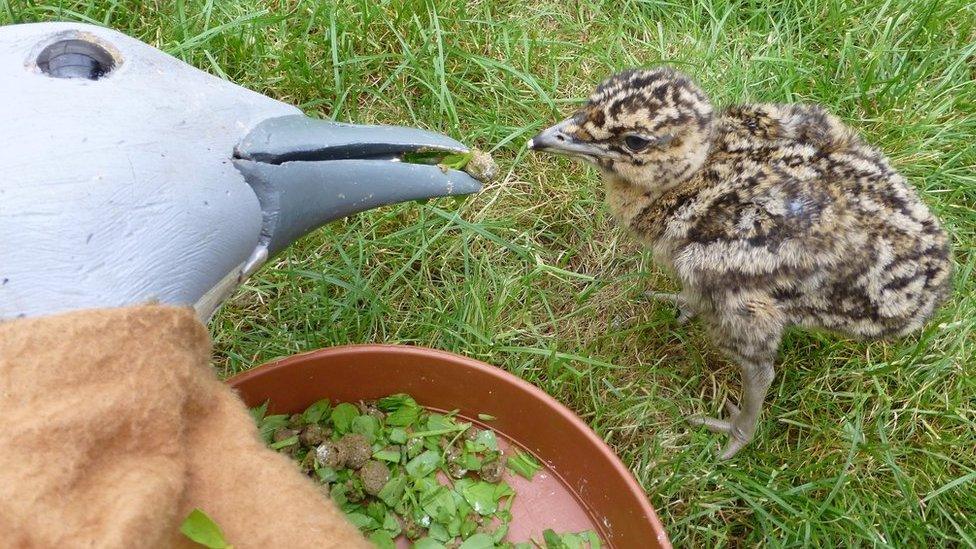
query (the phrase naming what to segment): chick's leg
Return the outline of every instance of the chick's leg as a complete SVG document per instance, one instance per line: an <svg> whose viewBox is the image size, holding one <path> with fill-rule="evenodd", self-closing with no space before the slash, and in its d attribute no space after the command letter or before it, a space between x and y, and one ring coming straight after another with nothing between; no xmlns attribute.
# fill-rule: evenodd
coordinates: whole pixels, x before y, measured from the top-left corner
<svg viewBox="0 0 976 549"><path fill-rule="evenodd" d="M696 314L689 300L679 293L648 291L643 295L652 300L669 304L675 306L678 310L677 323L684 324L695 318Z"/></svg>
<svg viewBox="0 0 976 549"><path fill-rule="evenodd" d="M773 364L781 337L781 330L758 330L756 325L739 327L734 333L727 331L719 336L725 339L716 341L740 367L742 394L739 407L726 401L728 418L724 420L710 417L694 416L687 419L693 425L701 425L713 432L728 434L730 439L720 454L720 459L729 459L750 442L754 437L763 402L774 377ZM713 337L720 335L715 333L725 331L712 329Z"/></svg>

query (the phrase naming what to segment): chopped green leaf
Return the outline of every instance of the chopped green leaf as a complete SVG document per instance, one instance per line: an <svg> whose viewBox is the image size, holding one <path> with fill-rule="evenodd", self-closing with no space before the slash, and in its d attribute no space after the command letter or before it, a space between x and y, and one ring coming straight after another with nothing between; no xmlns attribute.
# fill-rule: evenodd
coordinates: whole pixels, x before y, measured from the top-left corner
<svg viewBox="0 0 976 549"><path fill-rule="evenodd" d="M207 515L202 510L195 508L190 513L181 525L180 530L187 538L210 549L230 549L233 547L227 543L221 530L217 524Z"/></svg>
<svg viewBox="0 0 976 549"><path fill-rule="evenodd" d="M445 486L438 486L434 489L429 491L422 495L420 503L425 513L426 513L438 522L446 522L450 521L451 517L457 513L456 505L450 491Z"/></svg>
<svg viewBox="0 0 976 549"><path fill-rule="evenodd" d="M483 516L490 515L497 511L500 497L496 492L496 485L482 481L475 481L468 479L462 479L455 483L455 485L459 492L470 505L475 512Z"/></svg>
<svg viewBox="0 0 976 549"><path fill-rule="evenodd" d="M309 406L302 414L303 419L307 424L318 423L327 419L328 419L331 408L331 402L327 399L322 399Z"/></svg>
<svg viewBox="0 0 976 549"><path fill-rule="evenodd" d="M456 429L458 427L458 423L451 417L441 414L431 413L428 418L426 428L429 431L447 431Z"/></svg>
<svg viewBox="0 0 976 549"><path fill-rule="evenodd" d="M425 537L420 539L419 539L412 544L412 549L445 549L445 547L442 543L435 540L430 537Z"/></svg>
<svg viewBox="0 0 976 549"><path fill-rule="evenodd" d="M429 531L429 535L434 539L443 543L449 541L457 535L452 535L445 526L439 523L435 523L430 525Z"/></svg>
<svg viewBox="0 0 976 549"><path fill-rule="evenodd" d="M378 502L372 502L367 505L366 510L367 515L375 520L377 524L381 524L385 521L386 513L385 507L382 503Z"/></svg>
<svg viewBox="0 0 976 549"><path fill-rule="evenodd" d="M424 164L436 164L438 160L444 157L446 153L442 150L420 149L418 150L405 152L402 156L402 161L407 163Z"/></svg>
<svg viewBox="0 0 976 549"><path fill-rule="evenodd" d="M395 463L399 462L401 455L400 451L387 449L374 452L373 457L375 459Z"/></svg>
<svg viewBox="0 0 976 549"><path fill-rule="evenodd" d="M340 508L344 506L348 501L346 496L347 488L344 483L337 483L333 484L330 490L330 497Z"/></svg>
<svg viewBox="0 0 976 549"><path fill-rule="evenodd" d="M490 536L484 533L479 533L471 536L460 545L459 549L494 549L495 544Z"/></svg>
<svg viewBox="0 0 976 549"><path fill-rule="evenodd" d="M546 549L601 549L601 542L599 537L594 531L586 531L578 533L570 533L558 534L550 529L546 529L543 533L545 545Z"/></svg>
<svg viewBox="0 0 976 549"><path fill-rule="evenodd" d="M452 169L461 170L469 163L474 154L470 152L467 153L446 154L439 164L440 165Z"/></svg>
<svg viewBox="0 0 976 549"><path fill-rule="evenodd" d="M383 530L376 530L369 536L369 540L379 549L395 549L396 545L393 539L389 533Z"/></svg>
<svg viewBox="0 0 976 549"><path fill-rule="evenodd" d="M283 414L277 415L266 416L259 422L259 434L266 443L270 443L273 439L274 432L287 424L288 420L288 416Z"/></svg>
<svg viewBox="0 0 976 549"><path fill-rule="evenodd" d="M470 453L465 453L459 461L460 465L467 470L473 471L481 468L482 464L482 460L474 454Z"/></svg>
<svg viewBox="0 0 976 549"><path fill-rule="evenodd" d="M266 415L270 400L266 400L264 403L259 406L249 409L249 412L255 423L260 425L261 421L264 417Z"/></svg>
<svg viewBox="0 0 976 549"><path fill-rule="evenodd" d="M377 407L384 412L393 412L405 406L412 407L419 407L415 400L409 395L403 393L399 393L382 398L377 401Z"/></svg>
<svg viewBox="0 0 976 549"><path fill-rule="evenodd" d="M481 420L484 421L492 421L497 419L496 417L488 414L479 413L477 417Z"/></svg>
<svg viewBox="0 0 976 549"><path fill-rule="evenodd" d="M376 441L377 433L380 428L378 420L372 416L366 415L360 415L352 420L350 428L351 432L364 435L371 444Z"/></svg>
<svg viewBox="0 0 976 549"><path fill-rule="evenodd" d="M357 512L345 513L349 521L362 530L374 530L379 528L379 523L373 518L365 514Z"/></svg>
<svg viewBox="0 0 976 549"><path fill-rule="evenodd" d="M434 431L423 431L411 433L408 438L427 438L465 431L467 423L463 425L459 425L452 428L442 429ZM436 446L436 440L431 439L430 442Z"/></svg>
<svg viewBox="0 0 976 549"><path fill-rule="evenodd" d="M469 516L464 519L461 524L459 533L462 539L466 539L470 537L474 534L478 527L478 523Z"/></svg>
<svg viewBox="0 0 976 549"><path fill-rule="evenodd" d="M489 430L481 430L475 438L473 442L478 451L482 451L486 449L491 450L498 450L497 440L494 432Z"/></svg>
<svg viewBox="0 0 976 549"><path fill-rule="evenodd" d="M515 455L507 460L507 467L514 472L531 481L536 473L541 469L541 465L529 454L516 450Z"/></svg>
<svg viewBox="0 0 976 549"><path fill-rule="evenodd" d="M398 536L402 531L400 523L392 511L387 510L382 525L382 529L388 532L393 537Z"/></svg>
<svg viewBox="0 0 976 549"><path fill-rule="evenodd" d="M407 434L406 430L400 427L396 427L391 429L390 429L387 435L390 441L396 444L402 444L406 443L407 439Z"/></svg>
<svg viewBox="0 0 976 549"><path fill-rule="evenodd" d="M546 549L568 549L567 545L563 542L562 538L551 529L546 529L543 533L544 540L546 545Z"/></svg>
<svg viewBox="0 0 976 549"><path fill-rule="evenodd" d="M452 517L450 521L446 524L445 529L446 533L445 540L448 541L460 536L461 532L461 527L463 523L462 516L468 516L465 514L460 514ZM467 506L466 501L464 506Z"/></svg>
<svg viewBox="0 0 976 549"><path fill-rule="evenodd" d="M441 454L435 450L427 450L414 458L406 464L405 469L409 476L414 479L418 479L426 476L432 473L440 466L441 460Z"/></svg>
<svg viewBox="0 0 976 549"><path fill-rule="evenodd" d="M584 549L583 539L577 534L573 533L567 533L560 535L560 537L566 549Z"/></svg>
<svg viewBox="0 0 976 549"><path fill-rule="evenodd" d="M377 497L389 506L394 507L402 500L407 483L407 478L401 475L390 479L380 491Z"/></svg>
<svg viewBox="0 0 976 549"><path fill-rule="evenodd" d="M336 431L340 434L344 434L349 432L351 428L353 420L360 416L359 411L354 404L347 403L341 403L332 411L331 418Z"/></svg>
<svg viewBox="0 0 976 549"><path fill-rule="evenodd" d="M387 425L401 427L413 424L418 420L422 412L422 408L414 402L411 404L405 404L389 414L386 418Z"/></svg>
<svg viewBox="0 0 976 549"><path fill-rule="evenodd" d="M315 469L315 474L321 481L325 483L334 482L338 479L338 475L334 469L327 467L321 467Z"/></svg>
<svg viewBox="0 0 976 549"><path fill-rule="evenodd" d="M509 525L506 523L502 523L491 535L493 540L496 544L501 542L505 537L508 533L509 529Z"/></svg>
<svg viewBox="0 0 976 549"><path fill-rule="evenodd" d="M277 442L270 444L270 448L276 450L299 443L299 438L296 434L287 438L281 440Z"/></svg>

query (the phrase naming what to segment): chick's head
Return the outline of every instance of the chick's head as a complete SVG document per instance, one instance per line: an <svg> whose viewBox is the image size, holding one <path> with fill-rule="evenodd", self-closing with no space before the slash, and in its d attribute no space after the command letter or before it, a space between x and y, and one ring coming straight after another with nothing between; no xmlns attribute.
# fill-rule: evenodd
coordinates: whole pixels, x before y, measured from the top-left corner
<svg viewBox="0 0 976 549"><path fill-rule="evenodd" d="M712 105L698 86L686 76L669 68L627 70L616 74L602 82L591 95L585 105L568 118L544 130L530 140L527 146L535 150L571 156L595 165L606 176L619 178L650 193L660 192L690 178L704 164L709 151L714 114Z"/></svg>

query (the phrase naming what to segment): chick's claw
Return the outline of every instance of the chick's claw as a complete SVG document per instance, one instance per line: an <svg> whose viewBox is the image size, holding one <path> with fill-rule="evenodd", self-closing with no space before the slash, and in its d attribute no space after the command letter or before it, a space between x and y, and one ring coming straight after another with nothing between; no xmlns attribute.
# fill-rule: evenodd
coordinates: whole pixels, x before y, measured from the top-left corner
<svg viewBox="0 0 976 549"><path fill-rule="evenodd" d="M719 460L726 460L730 459L738 453L743 448L747 445L749 441L737 438L734 435L731 440L726 445L719 455Z"/></svg>
<svg viewBox="0 0 976 549"><path fill-rule="evenodd" d="M730 435L730 439L719 455L719 459L724 460L731 458L749 443L753 438L755 430L755 423L750 424L747 418L743 417L738 407L729 401L725 401L726 412L730 415L725 420L711 417L696 415L687 418L688 423L694 426L702 426L714 433Z"/></svg>

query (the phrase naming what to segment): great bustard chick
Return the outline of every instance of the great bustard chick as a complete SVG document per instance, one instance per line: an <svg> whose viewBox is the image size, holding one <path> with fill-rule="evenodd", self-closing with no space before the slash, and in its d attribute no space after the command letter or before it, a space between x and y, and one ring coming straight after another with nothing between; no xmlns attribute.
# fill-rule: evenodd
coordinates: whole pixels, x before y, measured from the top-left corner
<svg viewBox="0 0 976 549"><path fill-rule="evenodd" d="M624 71L603 82L579 111L531 139L529 148L577 157L596 166L604 179L609 206L616 220L652 249L656 261L673 271L683 286L679 294L651 293L652 297L678 305L684 318L699 316L713 341L740 367L743 390L738 408L727 402L728 420L696 416L688 420L731 437L720 456L728 459L753 439L763 401L774 376L773 365L784 329L791 326L825 329L861 338L900 336L920 328L949 293L951 268L947 235L905 179L892 168L885 156L821 107L806 105L746 104L716 112L705 94L689 78L669 68Z"/></svg>

